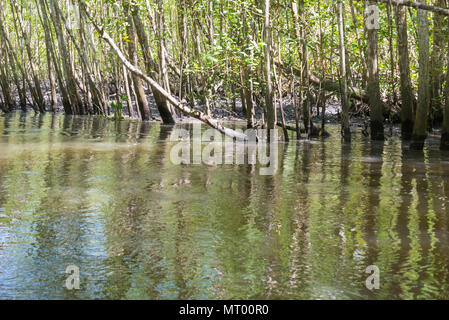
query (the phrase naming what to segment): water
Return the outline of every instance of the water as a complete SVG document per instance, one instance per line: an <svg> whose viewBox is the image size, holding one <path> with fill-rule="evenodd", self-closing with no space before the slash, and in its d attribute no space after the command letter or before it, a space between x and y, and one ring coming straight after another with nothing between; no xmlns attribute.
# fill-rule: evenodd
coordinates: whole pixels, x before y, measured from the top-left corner
<svg viewBox="0 0 449 320"><path fill-rule="evenodd" d="M169 126L123 122L119 124L101 118L14 114L0 117L0 299L381 299L449 299L449 154L438 151L438 140L430 138L423 153L410 152L403 146L396 133L384 143L374 143L357 132L351 145L341 145L338 126L328 126L333 136L326 140L279 145L279 169L274 176L261 176L255 167L247 165L173 165L169 159L171 143L167 140L173 129ZM79 266L81 289L72 291L65 288L66 268L69 264ZM365 287L366 267L376 264L380 271L380 289L371 291Z"/></svg>

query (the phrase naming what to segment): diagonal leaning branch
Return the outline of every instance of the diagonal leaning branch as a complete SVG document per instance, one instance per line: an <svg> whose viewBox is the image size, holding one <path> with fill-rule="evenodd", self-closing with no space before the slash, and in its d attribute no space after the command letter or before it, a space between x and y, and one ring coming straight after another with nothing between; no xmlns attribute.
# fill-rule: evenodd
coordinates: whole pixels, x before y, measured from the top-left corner
<svg viewBox="0 0 449 320"><path fill-rule="evenodd" d="M375 0L373 1L384 3L391 4L389 3L399 6L405 6L412 7L416 9L420 9L437 13L442 15L449 16L449 9L420 3L414 1L400 0Z"/></svg>
<svg viewBox="0 0 449 320"><path fill-rule="evenodd" d="M100 27L93 18L83 0L79 0L80 8L82 9L97 31L102 39L104 39L129 71L135 74L143 80L145 81L167 99L172 105L185 114L201 121L231 138L244 141L249 140L246 135L232 129L225 127L216 120L208 116L202 112L188 107L186 101L180 101L169 93L154 80L150 77L142 72L138 67L133 65L125 56L124 54L109 35L105 32L104 28Z"/></svg>

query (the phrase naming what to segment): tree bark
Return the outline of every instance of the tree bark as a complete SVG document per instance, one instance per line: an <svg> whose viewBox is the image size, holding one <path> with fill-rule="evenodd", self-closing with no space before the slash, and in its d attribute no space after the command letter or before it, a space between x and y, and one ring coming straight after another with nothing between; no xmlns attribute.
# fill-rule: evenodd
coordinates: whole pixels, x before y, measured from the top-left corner
<svg viewBox="0 0 449 320"><path fill-rule="evenodd" d="M443 94L442 90L442 86L444 79L444 75L443 71L445 62L443 49L445 48L445 40L447 36L447 30L444 30L444 16L437 14L433 14L433 40L431 46L430 69L430 96L429 98L430 104L429 108L428 131L441 119L442 103L441 95ZM436 4L440 7L446 7L446 0L435 0Z"/></svg>
<svg viewBox="0 0 449 320"><path fill-rule="evenodd" d="M272 39L270 15L270 0L264 0L264 25L265 47L265 74L266 82L265 95L265 99L267 115L267 130L275 129L277 121L276 118L276 108L273 102L273 90L271 70L271 62L272 64L271 55Z"/></svg>
<svg viewBox="0 0 449 320"><path fill-rule="evenodd" d="M299 14L301 21L300 33L301 37L301 68L303 73L301 79L301 85L306 89L305 97L306 97L302 107L303 115L303 120L306 134L308 139L313 135L314 131L316 131L311 120L310 107L311 102L310 81L310 72L308 60L308 45L307 36L305 28L305 19L304 4L304 0L299 0Z"/></svg>
<svg viewBox="0 0 449 320"><path fill-rule="evenodd" d="M347 88L346 65L346 55L345 40L344 27L343 4L344 6L343 0L338 0L338 22L339 36L340 58L340 81L341 91L340 91L342 107L342 135L345 142L351 142L351 134L349 122L349 104L347 96Z"/></svg>
<svg viewBox="0 0 449 320"><path fill-rule="evenodd" d="M31 75L30 76L33 81L33 85L29 88L33 98L33 102L38 106L40 112L45 112L45 103L41 87L40 81L37 74L36 67L34 62L28 35L25 31L22 15L20 10L18 9L18 5L16 1L10 1L11 11L13 14L14 21L14 25L16 30L17 36L23 38L30 68Z"/></svg>
<svg viewBox="0 0 449 320"><path fill-rule="evenodd" d="M44 31L45 39L45 43L47 50L50 54L50 57L48 57L52 62L54 69L59 88L61 94L63 107L66 114L71 114L71 106L70 99L68 93L64 84L62 72L57 59L56 52L55 47L54 49L53 41L47 9L49 9L46 1L35 0L35 1Z"/></svg>
<svg viewBox="0 0 449 320"><path fill-rule="evenodd" d="M54 0L50 0L52 10L50 10L51 15L53 24L56 32L58 41L58 45L62 62L66 83L66 88L70 101L70 106L67 107L68 114L82 114L83 108L82 101L78 92L73 68L70 55L64 36L61 19L57 9L58 3Z"/></svg>
<svg viewBox="0 0 449 320"><path fill-rule="evenodd" d="M147 121L151 120L152 118L151 112L141 80L135 73L132 73L132 79L137 99L137 104L141 114L142 120ZM135 28L131 13L130 12L130 1L123 2L125 14L127 18L127 33L129 41L128 42L128 52L129 58L133 65L137 65L137 56L135 44L136 37L135 34Z"/></svg>
<svg viewBox="0 0 449 320"><path fill-rule="evenodd" d="M166 51L165 36L166 38L165 22L163 4L162 0L158 0L158 5L157 20L159 36L158 44L159 62L160 78L162 83L165 90L170 93L170 88L166 58L168 55ZM164 123L169 124L173 124L177 122L177 118L172 106L171 106L166 99L164 99L159 96L159 104L158 106L159 112Z"/></svg>
<svg viewBox="0 0 449 320"><path fill-rule="evenodd" d="M367 21L372 13L366 10L365 15L365 25L367 37L367 65L368 69L367 92L369 101L371 122L370 120L371 134L371 140L384 140L383 111L383 105L381 101L380 92L378 62L378 32L375 26L372 25L371 21ZM367 4L367 8L376 5L375 1L368 0L366 3Z"/></svg>
<svg viewBox="0 0 449 320"><path fill-rule="evenodd" d="M399 60L398 60L400 75L400 88L402 104L401 109L401 126L402 138L405 140L410 140L413 132L413 109L415 104L415 100L412 89L410 74L409 52L408 47L408 42L407 19L406 9L403 5L395 8L397 32L397 44Z"/></svg>
<svg viewBox="0 0 449 320"><path fill-rule="evenodd" d="M428 16L427 11L419 9L418 12L418 26L419 68L418 103L412 138L412 142L410 146L411 149L419 150L423 149L425 140L427 135L427 123L430 101L429 96L430 92L429 81L429 35ZM419 0L423 3L426 3L426 0Z"/></svg>
<svg viewBox="0 0 449 320"><path fill-rule="evenodd" d="M8 112L12 110L15 106L14 100L11 94L11 89L9 83L9 78L7 75L7 70L1 63L0 65L0 86L2 90L4 101L3 105L0 101L0 109L4 111L4 112Z"/></svg>
<svg viewBox="0 0 449 320"><path fill-rule="evenodd" d="M251 68L244 62L242 69L242 83L244 103L247 120L247 128L253 128L255 124L255 110L253 100L253 84L251 76ZM250 36L247 24L246 16L244 14L242 18L243 30L243 37L244 45L248 46L250 41ZM247 54L251 54L248 51ZM243 9L243 2L242 7Z"/></svg>
<svg viewBox="0 0 449 320"><path fill-rule="evenodd" d="M448 37L447 42L446 62L447 64L446 75L445 98L445 102L444 117L442 131L441 143L440 146L441 150L449 150L449 39ZM448 29L449 27L449 18L448 20Z"/></svg>
<svg viewBox="0 0 449 320"><path fill-rule="evenodd" d="M138 38L140 45L141 46L147 74L160 79L160 74L157 73L160 72L160 67L153 58L151 50L149 46L148 39L147 35L146 35L142 21L138 13L138 9L134 4L131 8L132 15ZM163 123L170 124L174 124L176 121L176 116L170 109L166 99L158 93L159 92L150 86L160 115L162 119Z"/></svg>

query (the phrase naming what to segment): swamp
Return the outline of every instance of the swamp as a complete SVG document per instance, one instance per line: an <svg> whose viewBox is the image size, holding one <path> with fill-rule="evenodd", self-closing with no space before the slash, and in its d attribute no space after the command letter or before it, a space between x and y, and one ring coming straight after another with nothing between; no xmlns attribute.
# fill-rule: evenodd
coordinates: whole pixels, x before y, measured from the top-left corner
<svg viewBox="0 0 449 320"><path fill-rule="evenodd" d="M449 3L445 0L123 0L0 0L0 300L35 299L253 300L378 299L449 299ZM197 153L204 161L194 161Z"/></svg>

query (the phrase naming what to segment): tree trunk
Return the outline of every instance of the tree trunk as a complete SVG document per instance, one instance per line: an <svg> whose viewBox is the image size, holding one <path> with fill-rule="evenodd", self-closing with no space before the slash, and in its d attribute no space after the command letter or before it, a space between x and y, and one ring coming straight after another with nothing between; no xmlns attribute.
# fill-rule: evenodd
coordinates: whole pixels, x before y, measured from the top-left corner
<svg viewBox="0 0 449 320"><path fill-rule="evenodd" d="M340 78L341 92L342 114L342 135L345 142L351 142L351 134L349 122L349 104L347 96L347 88L346 65L346 55L344 27L343 4L343 0L338 0L338 22L339 36L340 58Z"/></svg>
<svg viewBox="0 0 449 320"><path fill-rule="evenodd" d="M411 149L419 150L423 149L425 140L427 135L427 120L428 116L430 99L429 94L430 94L429 79L429 35L428 16L427 11L419 9L418 12L418 33L419 59L419 73L418 102L416 116L412 138L412 142L410 146ZM427 0L420 0L421 3L425 4Z"/></svg>
<svg viewBox="0 0 449 320"><path fill-rule="evenodd" d="M445 97L445 104L444 117L442 130L442 134L440 148L443 150L449 150L449 37L448 40L447 45L446 60L447 64L446 75ZM448 29L449 27L449 18L448 20Z"/></svg>
<svg viewBox="0 0 449 320"><path fill-rule="evenodd" d="M104 29L97 24L88 10L85 3L81 0L79 1L81 8L86 14L86 15L92 23L102 39L104 39L126 67L132 74L147 82L150 85L169 101L175 107L182 112L203 122L222 133L234 139L246 141L249 139L246 135L239 132L223 126L222 124L201 112L200 110L194 110L188 107L185 101L180 101L171 95L153 79L147 75L144 74L137 66L132 64L125 56L111 37L106 33Z"/></svg>
<svg viewBox="0 0 449 320"><path fill-rule="evenodd" d="M163 0L158 0L158 5L157 20L159 36L158 44L159 64L160 76L161 82L165 90L170 93L170 88L166 58L168 55L166 51L165 36L166 38L165 22L163 4ZM167 100L159 96L160 104L158 107L160 114L164 123L168 124L172 124L176 123L177 119L176 115L173 108Z"/></svg>
<svg viewBox="0 0 449 320"><path fill-rule="evenodd" d="M247 128L253 128L255 123L255 110L253 100L253 83L251 75L251 68L244 61L242 68L242 76L243 92L245 103L244 103L247 120ZM250 42L250 36L247 23L246 17L244 14L242 18L243 29L244 45L248 47ZM253 53L247 52L248 55ZM242 5L243 8L243 2Z"/></svg>
<svg viewBox="0 0 449 320"><path fill-rule="evenodd" d="M437 14L433 14L433 38L430 62L430 81L429 114L428 129L431 129L437 121L441 121L442 101L441 97L442 93L441 91L443 82L444 56L443 50L445 46L445 40L447 36L447 30L444 30L444 16ZM446 7L446 0L436 0L436 4L440 7Z"/></svg>
<svg viewBox="0 0 449 320"><path fill-rule="evenodd" d="M383 111L383 105L381 101L379 80L378 59L378 33L376 25L379 21L372 21L373 17L372 16L373 12L369 10L369 8L376 5L375 1L366 1L367 9L365 13L365 25L367 37L367 65L368 69L367 92L369 101L371 122L370 124L371 128L371 140L384 140Z"/></svg>
<svg viewBox="0 0 449 320"><path fill-rule="evenodd" d="M38 107L40 112L45 112L45 103L39 79L37 73L35 64L33 60L33 55L31 51L31 47L29 41L29 37L25 30L22 16L21 12L18 8L18 4L14 0L14 4L11 0L10 4L11 6L11 10L13 14L14 22L15 29L18 37L21 37L24 41L26 51L30 68L30 76L33 81L33 86L30 86L30 91L32 95L34 102Z"/></svg>
<svg viewBox="0 0 449 320"><path fill-rule="evenodd" d="M273 91L271 69L271 54L272 40L270 16L270 0L264 0L264 25L265 47L265 75L266 79L265 98L266 107L267 115L267 130L275 129L277 121L276 118L276 108L273 102Z"/></svg>
<svg viewBox="0 0 449 320"><path fill-rule="evenodd" d="M0 87L2 91L4 100L4 104L0 104L1 109L5 112L8 112L14 109L15 105L15 102L12 95L9 80L10 82L7 71L8 72L7 68L5 68L5 65L0 62Z"/></svg>
<svg viewBox="0 0 449 320"><path fill-rule="evenodd" d="M311 98L310 81L310 72L308 60L308 45L307 36L305 28L305 19L304 4L304 0L299 0L299 15L301 19L300 33L301 43L301 68L302 72L301 81L301 86L306 89L305 97L305 101L301 99L303 115L303 119L305 130L306 135L308 139L312 136L315 130L312 123L311 119L310 108L312 97Z"/></svg>
<svg viewBox="0 0 449 320"><path fill-rule="evenodd" d="M399 60L398 60L400 75L400 88L402 104L401 109L401 124L402 140L410 140L413 132L413 111L415 100L412 89L410 74L409 52L408 47L408 41L407 20L406 9L403 5L395 8L397 32L397 44Z"/></svg>
<svg viewBox="0 0 449 320"><path fill-rule="evenodd" d="M355 32L357 41L357 44L361 53L362 53L362 57L361 57L363 69L362 72L362 87L366 87L367 79L368 78L367 71L367 65L366 61L365 54L362 49L363 48L361 40L359 35L358 28L355 28ZM350 0L349 2L351 10L351 14L353 22L354 25L358 25L358 22L354 6L354 0Z"/></svg>
<svg viewBox="0 0 449 320"><path fill-rule="evenodd" d="M69 96L64 83L61 69L59 65L58 60L56 55L56 51L54 47L53 40L47 9L49 9L47 2L43 1L35 0L36 6L39 10L38 10L44 31L45 38L45 42L47 50L50 54L49 58L52 62L54 69L59 88L61 94L63 107L66 114L71 114L72 112L70 100Z"/></svg>
<svg viewBox="0 0 449 320"><path fill-rule="evenodd" d="M142 120L147 121L151 120L152 118L151 112L141 80L136 74L132 73L132 79L134 87L136 93L137 103L139 109L142 117ZM128 44L128 53L130 61L133 65L137 65L137 56L135 44L136 37L135 34L135 28L131 13L130 12L130 1L123 2L125 14L127 18L127 33L129 41Z"/></svg>
<svg viewBox="0 0 449 320"><path fill-rule="evenodd" d="M62 26L61 18L57 10L58 4L55 0L50 0L52 10L50 10L51 15L53 24L56 32L58 41L58 45L62 62L66 84L66 88L70 101L70 106L67 110L69 114L82 114L83 107L82 102L77 89L77 85L71 60L70 55L65 38Z"/></svg>
<svg viewBox="0 0 449 320"><path fill-rule="evenodd" d="M149 46L148 40L142 21L138 12L138 7L132 4L131 11L138 38L140 46L141 46L145 64L145 67L148 74L159 78L161 77L155 73L160 72L160 66L154 60L151 50ZM163 123L168 124L174 124L176 121L176 115L171 109L167 101L164 97L159 94L157 90L150 86L153 94L154 99Z"/></svg>
<svg viewBox="0 0 449 320"><path fill-rule="evenodd" d="M54 69L49 48L47 46L46 50L48 75L49 79L50 89L50 97L51 95L50 102L51 112L56 112L57 110L57 105L58 101L57 97L56 84Z"/></svg>

